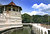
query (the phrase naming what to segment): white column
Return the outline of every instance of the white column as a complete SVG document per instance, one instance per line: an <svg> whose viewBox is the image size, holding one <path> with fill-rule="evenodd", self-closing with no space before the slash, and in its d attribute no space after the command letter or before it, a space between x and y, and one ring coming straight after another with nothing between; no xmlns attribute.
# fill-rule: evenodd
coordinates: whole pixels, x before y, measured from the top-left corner
<svg viewBox="0 0 50 34"><path fill-rule="evenodd" d="M3 14L6 16L5 5L4 8Z"/></svg>
<svg viewBox="0 0 50 34"><path fill-rule="evenodd" d="M40 34L41 34L41 27L40 29Z"/></svg>
<svg viewBox="0 0 50 34"><path fill-rule="evenodd" d="M45 32L48 34L48 30Z"/></svg>
<svg viewBox="0 0 50 34"><path fill-rule="evenodd" d="M4 7L4 12L5 10L5 5Z"/></svg>
<svg viewBox="0 0 50 34"><path fill-rule="evenodd" d="M19 11L19 6L18 8L18 13Z"/></svg>
<svg viewBox="0 0 50 34"><path fill-rule="evenodd" d="M43 31L43 34L45 34L45 31Z"/></svg>
<svg viewBox="0 0 50 34"><path fill-rule="evenodd" d="M11 11L13 11L13 7L11 5Z"/></svg>

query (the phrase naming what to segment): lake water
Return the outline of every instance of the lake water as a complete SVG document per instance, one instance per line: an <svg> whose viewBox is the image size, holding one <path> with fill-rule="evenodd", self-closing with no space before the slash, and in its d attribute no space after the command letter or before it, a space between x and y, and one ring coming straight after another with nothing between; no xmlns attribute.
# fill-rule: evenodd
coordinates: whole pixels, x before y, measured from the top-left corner
<svg viewBox="0 0 50 34"><path fill-rule="evenodd" d="M10 34L31 34L31 29L28 25L27 27L25 26L24 26L22 31L22 29L16 30L15 30Z"/></svg>

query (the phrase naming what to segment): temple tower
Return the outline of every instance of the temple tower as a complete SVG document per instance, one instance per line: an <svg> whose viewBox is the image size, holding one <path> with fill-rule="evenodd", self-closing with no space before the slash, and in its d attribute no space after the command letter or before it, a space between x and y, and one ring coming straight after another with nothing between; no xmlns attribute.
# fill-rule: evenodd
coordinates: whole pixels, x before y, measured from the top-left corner
<svg viewBox="0 0 50 34"><path fill-rule="evenodd" d="M18 6L13 2L12 2L7 5L0 5L0 23L3 23L1 24L0 24L1 26L4 22L5 25L3 26L8 25L7 27L11 27L9 26L14 27L21 27L22 25L17 26L19 25L16 24L22 24L21 13L22 8L19 6Z"/></svg>

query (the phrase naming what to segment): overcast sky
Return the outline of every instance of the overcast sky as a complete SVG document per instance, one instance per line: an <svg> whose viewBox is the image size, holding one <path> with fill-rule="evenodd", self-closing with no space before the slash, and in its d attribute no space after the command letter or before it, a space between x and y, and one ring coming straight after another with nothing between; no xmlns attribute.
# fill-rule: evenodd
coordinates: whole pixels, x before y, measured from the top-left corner
<svg viewBox="0 0 50 34"><path fill-rule="evenodd" d="M50 0L14 0L12 1L17 5L22 7L22 13L21 11L22 14L27 13L31 15L42 15L49 14L50 12ZM0 4L9 4L12 0L0 0Z"/></svg>

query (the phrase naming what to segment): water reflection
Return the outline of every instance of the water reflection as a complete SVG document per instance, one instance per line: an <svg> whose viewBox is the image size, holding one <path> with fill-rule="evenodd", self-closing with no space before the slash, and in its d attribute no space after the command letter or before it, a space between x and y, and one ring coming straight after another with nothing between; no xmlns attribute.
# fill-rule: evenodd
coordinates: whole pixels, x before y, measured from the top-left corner
<svg viewBox="0 0 50 34"><path fill-rule="evenodd" d="M28 25L27 27L25 26L24 25L23 30L19 29L20 30L15 30L10 34L31 34L31 29Z"/></svg>

